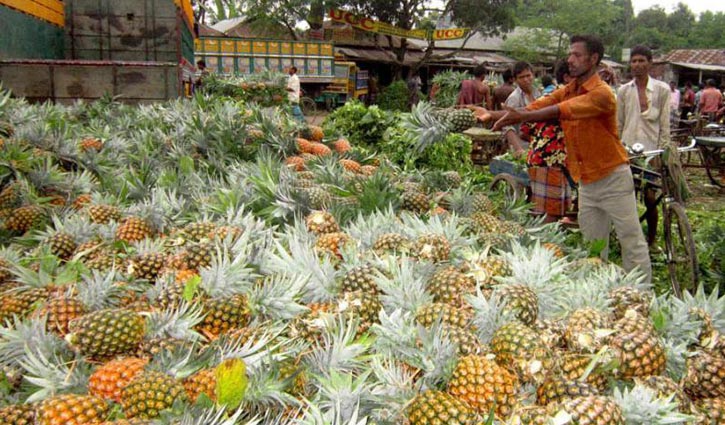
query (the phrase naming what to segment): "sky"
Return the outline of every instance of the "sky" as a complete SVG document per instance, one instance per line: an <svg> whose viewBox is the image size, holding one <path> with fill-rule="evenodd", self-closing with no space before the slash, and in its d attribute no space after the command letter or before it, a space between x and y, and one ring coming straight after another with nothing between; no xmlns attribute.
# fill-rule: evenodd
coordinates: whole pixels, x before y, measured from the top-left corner
<svg viewBox="0 0 725 425"><path fill-rule="evenodd" d="M700 13L706 11L721 12L725 12L725 1L719 0L632 0L632 4L634 9L635 15L642 10L658 4L665 9L665 11L670 12L675 9L677 3L681 2L687 5L692 10L696 17L700 15Z"/></svg>

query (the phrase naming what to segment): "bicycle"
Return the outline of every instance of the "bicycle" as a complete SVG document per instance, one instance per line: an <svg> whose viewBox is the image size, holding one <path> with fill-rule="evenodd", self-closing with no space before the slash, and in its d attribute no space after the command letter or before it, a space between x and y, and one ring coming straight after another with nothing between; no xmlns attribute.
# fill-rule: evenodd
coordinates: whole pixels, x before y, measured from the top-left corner
<svg viewBox="0 0 725 425"><path fill-rule="evenodd" d="M315 115L317 111L317 108L315 100L309 97L304 96L300 98L300 107L304 115L307 117Z"/></svg>
<svg viewBox="0 0 725 425"><path fill-rule="evenodd" d="M652 170L632 163L630 164L635 184L635 190L643 194L648 189L654 189L657 193L656 201L652 208L662 207L663 225L663 230L665 242L665 255L669 273L670 281L673 291L677 297L682 297L682 285L693 289L697 287L699 271L692 230L681 198L676 189L675 182L665 161L654 161L657 170ZM637 142L630 150L630 161L642 158L661 158L665 150L644 151L643 146ZM695 149L695 143L694 138L688 146L676 148L679 154ZM647 217L647 211L639 217L641 223Z"/></svg>

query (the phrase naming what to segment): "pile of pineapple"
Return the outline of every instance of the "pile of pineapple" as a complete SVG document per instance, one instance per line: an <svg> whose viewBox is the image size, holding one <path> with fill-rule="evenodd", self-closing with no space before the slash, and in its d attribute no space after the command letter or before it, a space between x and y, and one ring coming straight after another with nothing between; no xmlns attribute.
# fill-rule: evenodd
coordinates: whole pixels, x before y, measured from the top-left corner
<svg viewBox="0 0 725 425"><path fill-rule="evenodd" d="M640 275L588 257L583 249L565 245L562 230L527 217L524 206L504 204L451 171L406 173L338 135L298 124L279 109L262 109L203 97L160 105L130 107L107 101L69 106L35 105L0 95L0 239L0 424L550 424L718 424L725 416L725 297L699 290L681 300L667 294L655 295Z"/></svg>

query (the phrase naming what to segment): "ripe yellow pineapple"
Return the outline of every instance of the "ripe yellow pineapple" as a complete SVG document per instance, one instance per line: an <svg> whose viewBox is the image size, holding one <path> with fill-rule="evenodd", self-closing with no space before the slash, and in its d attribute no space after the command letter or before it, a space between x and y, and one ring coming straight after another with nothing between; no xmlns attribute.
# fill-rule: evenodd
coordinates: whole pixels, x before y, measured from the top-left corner
<svg viewBox="0 0 725 425"><path fill-rule="evenodd" d="M128 243L140 241L151 236L152 232L151 226L142 218L130 216L123 219L121 224L116 231L116 237L117 239Z"/></svg>
<svg viewBox="0 0 725 425"><path fill-rule="evenodd" d="M362 291L366 293L377 294L378 292L378 288L375 282L376 270L373 266L367 265L355 267L346 272L342 279L341 286L341 292L349 292Z"/></svg>
<svg viewBox="0 0 725 425"><path fill-rule="evenodd" d="M685 392L694 399L707 398L725 398L725 359L719 356L711 355L707 353L701 352L687 359L687 373L683 381L683 387Z"/></svg>
<svg viewBox="0 0 725 425"><path fill-rule="evenodd" d="M599 391L591 385L577 380L568 379L557 375L551 375L546 377L542 383L537 389L537 403L543 406L553 403L561 402L566 399L593 395L597 395Z"/></svg>
<svg viewBox="0 0 725 425"><path fill-rule="evenodd" d="M333 142L333 147L337 153L345 153L351 150L351 146L349 142L345 139L341 138Z"/></svg>
<svg viewBox="0 0 725 425"><path fill-rule="evenodd" d="M317 142L321 142L322 141L324 137L324 133L322 128L318 126L312 125L308 125L308 129L310 133L310 139L313 141Z"/></svg>
<svg viewBox="0 0 725 425"><path fill-rule="evenodd" d="M6 425L31 425L35 424L36 411L36 406L29 404L13 404L0 408L0 423Z"/></svg>
<svg viewBox="0 0 725 425"><path fill-rule="evenodd" d="M487 414L492 407L500 418L508 417L511 413L516 401L515 396L518 385L516 377L506 369L500 366L494 361L484 356L470 355L461 358L456 367L448 384L448 392L456 398L465 402L482 414Z"/></svg>
<svg viewBox="0 0 725 425"><path fill-rule="evenodd" d="M331 254L338 258L342 258L341 249L347 244L353 243L352 238L344 232L335 232L331 233L326 233L319 236L315 244L315 248L321 252Z"/></svg>
<svg viewBox="0 0 725 425"><path fill-rule="evenodd" d="M188 398L193 404L201 394L206 394L212 401L216 401L216 377L214 368L205 368L207 369L202 369L186 378L183 382L183 384Z"/></svg>
<svg viewBox="0 0 725 425"><path fill-rule="evenodd" d="M111 360L98 367L89 378L88 387L90 394L107 400L111 400L120 403L122 390L134 379L141 373L148 362L146 359L130 357Z"/></svg>
<svg viewBox="0 0 725 425"><path fill-rule="evenodd" d="M339 162L342 167L346 170L355 173L360 173L362 172L362 168L361 164L356 161L349 159L340 159Z"/></svg>
<svg viewBox="0 0 725 425"><path fill-rule="evenodd" d="M43 222L45 218L45 214L44 209L36 205L30 205L28 206L22 206L11 211L4 223L5 230L22 234L32 229L38 228Z"/></svg>
<svg viewBox="0 0 725 425"><path fill-rule="evenodd" d="M240 329L247 325L250 317L250 313L246 297L242 295L233 295L235 296L220 298L210 298L203 301L203 312L205 315L203 321L197 326L198 330L208 336L216 337L235 329Z"/></svg>
<svg viewBox="0 0 725 425"><path fill-rule="evenodd" d="M104 421L107 417L110 409L104 400L94 396L69 394L52 397L41 402L37 409L35 425L75 425L96 424Z"/></svg>
<svg viewBox="0 0 725 425"><path fill-rule="evenodd" d="M100 151L103 147L103 142L99 139L95 137L87 137L82 139L79 144L79 148L83 151Z"/></svg>
<svg viewBox="0 0 725 425"><path fill-rule="evenodd" d="M562 402L549 405L549 412L553 415L563 410L571 416L572 420L570 423L580 425L625 425L625 421L620 407L611 398L602 396L593 395L566 399Z"/></svg>
<svg viewBox="0 0 725 425"><path fill-rule="evenodd" d="M609 343L619 360L620 364L617 372L621 378L628 379L662 374L666 366L666 356L664 346L649 320L641 316L633 310L628 310L624 317L615 323L615 332Z"/></svg>
<svg viewBox="0 0 725 425"><path fill-rule="evenodd" d="M449 259L451 246L445 236L436 234L426 234L420 236L415 242L412 251L418 258L436 263L446 261Z"/></svg>
<svg viewBox="0 0 725 425"><path fill-rule="evenodd" d="M490 343L492 353L496 354L496 360L500 365L508 367L515 371L524 382L540 382L552 366L552 356L548 347L538 333L521 323L514 321L504 325L495 331Z"/></svg>
<svg viewBox="0 0 725 425"><path fill-rule="evenodd" d="M427 390L415 397L408 407L407 412L407 419L411 425L475 425L479 423L480 418L469 405L446 393L435 390Z"/></svg>
<svg viewBox="0 0 725 425"><path fill-rule="evenodd" d="M608 329L612 329L612 324L607 315L602 312L592 308L583 308L574 311L569 315L564 335L564 339L569 349L578 352L587 352L591 353L596 352L607 342L605 338Z"/></svg>
<svg viewBox="0 0 725 425"><path fill-rule="evenodd" d="M305 159L300 156L290 156L285 159L285 165L286 165L295 171L300 172L306 170Z"/></svg>
<svg viewBox="0 0 725 425"><path fill-rule="evenodd" d="M427 283L427 290L433 295L434 301L450 304L457 306L464 305L464 295L475 293L476 283L473 278L463 273L453 266L448 266L438 269Z"/></svg>
<svg viewBox="0 0 725 425"><path fill-rule="evenodd" d="M305 220L308 231L318 235L330 233L339 232L340 228L334 216L328 212L324 211L312 211L306 218Z"/></svg>
<svg viewBox="0 0 725 425"><path fill-rule="evenodd" d="M473 313L470 309L466 309L442 303L431 303L420 307L416 312L416 321L425 327L430 327L440 320L442 324L457 327L463 329L471 329L470 322L473 317Z"/></svg>
<svg viewBox="0 0 725 425"><path fill-rule="evenodd" d="M426 212L430 209L431 203L429 197L424 193L417 191L411 191L405 190L401 196L401 200L402 208L409 211L420 214Z"/></svg>
<svg viewBox="0 0 725 425"><path fill-rule="evenodd" d="M411 241L406 237L398 233L386 233L379 236L375 241L373 245L373 250L379 254L386 253L406 252L410 250Z"/></svg>
<svg viewBox="0 0 725 425"><path fill-rule="evenodd" d="M90 205L87 210L90 218L92 222L102 224L106 224L112 220L117 221L121 219L121 213L118 207L112 205L100 204Z"/></svg>
<svg viewBox="0 0 725 425"><path fill-rule="evenodd" d="M56 332L61 335L66 335L69 331L70 322L82 316L86 313L86 309L80 300L74 298L67 295L49 298L46 303L33 313L38 317L46 317L46 326L49 331Z"/></svg>
<svg viewBox="0 0 725 425"><path fill-rule="evenodd" d="M535 292L529 287L525 285L512 284L510 285L498 285L494 292L499 295L504 304L503 309L512 312L523 324L531 326L536 321L538 314L538 298Z"/></svg>

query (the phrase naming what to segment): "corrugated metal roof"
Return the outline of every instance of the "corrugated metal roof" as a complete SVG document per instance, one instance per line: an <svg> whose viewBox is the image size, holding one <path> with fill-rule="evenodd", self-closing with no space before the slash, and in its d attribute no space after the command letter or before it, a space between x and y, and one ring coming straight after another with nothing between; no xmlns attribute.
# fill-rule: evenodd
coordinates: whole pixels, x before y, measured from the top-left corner
<svg viewBox="0 0 725 425"><path fill-rule="evenodd" d="M725 50L721 49L678 49L672 51L665 55L656 59L655 62L664 62L677 63L710 65L725 66Z"/></svg>
<svg viewBox="0 0 725 425"><path fill-rule="evenodd" d="M708 71L725 71L725 65L718 65L698 64L694 64L679 62L670 62L675 65L687 68Z"/></svg>
<svg viewBox="0 0 725 425"><path fill-rule="evenodd" d="M366 61L386 63L394 63L396 59L393 53L389 50L373 49L365 49L350 47L336 47L334 48L336 53L342 54L352 59L362 61ZM422 52L412 51L407 51L405 56L404 65L409 65L417 62L422 58L423 54Z"/></svg>

